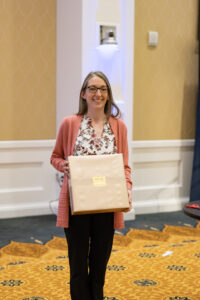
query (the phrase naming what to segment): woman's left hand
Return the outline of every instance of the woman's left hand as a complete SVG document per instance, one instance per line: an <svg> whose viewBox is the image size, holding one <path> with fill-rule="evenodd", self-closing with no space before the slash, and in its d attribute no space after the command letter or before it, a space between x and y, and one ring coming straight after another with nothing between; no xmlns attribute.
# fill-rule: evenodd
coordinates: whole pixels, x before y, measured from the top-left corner
<svg viewBox="0 0 200 300"><path fill-rule="evenodd" d="M124 211L124 212L128 212L131 211L132 207L132 190L128 190L128 194L129 208L125 210Z"/></svg>

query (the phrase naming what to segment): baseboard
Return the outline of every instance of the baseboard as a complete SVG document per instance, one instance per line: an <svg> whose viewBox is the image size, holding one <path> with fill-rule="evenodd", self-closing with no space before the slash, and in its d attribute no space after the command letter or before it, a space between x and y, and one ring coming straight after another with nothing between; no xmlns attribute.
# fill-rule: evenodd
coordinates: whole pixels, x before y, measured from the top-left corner
<svg viewBox="0 0 200 300"><path fill-rule="evenodd" d="M189 198L182 198L180 199L176 198L174 199L162 199L158 200L158 199L153 200L139 201L135 201L133 205L135 209L136 214L148 214L159 213L168 212L181 211L183 208L184 204L186 204L189 200Z"/></svg>
<svg viewBox="0 0 200 300"><path fill-rule="evenodd" d="M6 205L2 208L1 209L1 217L0 219L5 218L9 218L24 217L31 216L48 215L52 214L52 212L49 206L49 202L38 203L36 202L37 203L32 203L13 205Z"/></svg>

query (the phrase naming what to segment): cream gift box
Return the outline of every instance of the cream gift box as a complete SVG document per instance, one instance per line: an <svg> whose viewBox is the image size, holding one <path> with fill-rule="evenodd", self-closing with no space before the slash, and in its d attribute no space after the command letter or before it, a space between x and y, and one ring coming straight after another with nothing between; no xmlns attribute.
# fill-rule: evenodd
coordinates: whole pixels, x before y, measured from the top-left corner
<svg viewBox="0 0 200 300"><path fill-rule="evenodd" d="M122 211L125 209L129 208L128 196L122 154L112 154L110 155L101 155L79 156L69 156L68 158L70 170L70 177L69 181L70 193L70 201L71 211L73 215L80 214L110 212Z"/></svg>

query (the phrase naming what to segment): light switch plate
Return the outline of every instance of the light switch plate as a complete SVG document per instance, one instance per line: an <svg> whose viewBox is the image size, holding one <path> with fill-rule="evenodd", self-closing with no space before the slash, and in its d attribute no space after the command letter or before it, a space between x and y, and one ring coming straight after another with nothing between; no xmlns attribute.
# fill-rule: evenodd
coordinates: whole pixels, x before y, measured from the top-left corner
<svg viewBox="0 0 200 300"><path fill-rule="evenodd" d="M151 46L157 46L158 42L158 32L153 31L149 31L148 34L148 45Z"/></svg>

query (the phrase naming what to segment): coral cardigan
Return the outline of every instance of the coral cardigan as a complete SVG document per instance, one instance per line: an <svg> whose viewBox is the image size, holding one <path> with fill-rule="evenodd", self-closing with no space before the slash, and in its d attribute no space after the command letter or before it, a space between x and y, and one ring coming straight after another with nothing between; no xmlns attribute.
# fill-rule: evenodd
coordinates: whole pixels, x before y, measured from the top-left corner
<svg viewBox="0 0 200 300"><path fill-rule="evenodd" d="M63 172L63 164L65 160L67 160L68 156L73 155L74 145L76 140L83 116L79 115L74 115L65 118L62 122L60 127L53 152L50 159L51 163L58 171ZM111 117L110 116L109 121L110 125L115 137L117 148L118 153L122 153L124 162L125 174L128 189L132 189L131 174L131 170L128 164L128 154L127 131L126 126L122 120ZM69 200L68 179L65 174L64 178L60 193L57 220L57 226L67 228L69 225ZM124 220L122 212L114 212L114 228L119 229L124 227Z"/></svg>

